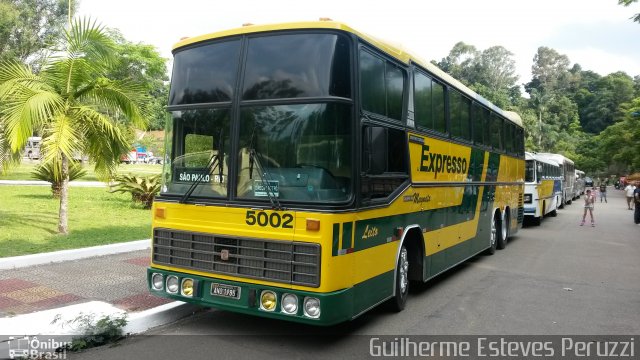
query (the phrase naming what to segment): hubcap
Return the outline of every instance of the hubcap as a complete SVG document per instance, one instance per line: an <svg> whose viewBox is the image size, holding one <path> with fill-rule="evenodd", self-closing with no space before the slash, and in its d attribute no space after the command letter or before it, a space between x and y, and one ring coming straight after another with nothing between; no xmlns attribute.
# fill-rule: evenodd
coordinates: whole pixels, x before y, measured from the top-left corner
<svg viewBox="0 0 640 360"><path fill-rule="evenodd" d="M399 264L399 284L401 293L403 294L407 291L408 285L408 269L409 265L407 252L406 248L402 248L400 255Z"/></svg>

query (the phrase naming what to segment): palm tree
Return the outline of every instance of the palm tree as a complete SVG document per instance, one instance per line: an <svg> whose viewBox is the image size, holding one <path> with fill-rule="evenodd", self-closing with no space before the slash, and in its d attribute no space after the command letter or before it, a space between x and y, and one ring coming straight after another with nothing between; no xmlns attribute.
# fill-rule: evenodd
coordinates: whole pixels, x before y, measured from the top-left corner
<svg viewBox="0 0 640 360"><path fill-rule="evenodd" d="M13 61L0 62L0 126L3 130L3 135L11 153L18 154L34 131L40 132L43 138L41 149L44 163L51 163L53 169L59 169L62 182L59 213L58 232L68 234L67 208L68 204L69 161L79 155L88 155L95 164L95 171L103 179L108 179L114 174L120 155L128 150L129 145L122 129L115 120L113 116L124 117L137 127L144 128L147 122L145 109L147 101L144 88L130 82L110 80L104 76L113 62L114 45L103 27L87 19L81 19L73 22L55 56L48 60L40 72L36 74L29 66Z"/></svg>

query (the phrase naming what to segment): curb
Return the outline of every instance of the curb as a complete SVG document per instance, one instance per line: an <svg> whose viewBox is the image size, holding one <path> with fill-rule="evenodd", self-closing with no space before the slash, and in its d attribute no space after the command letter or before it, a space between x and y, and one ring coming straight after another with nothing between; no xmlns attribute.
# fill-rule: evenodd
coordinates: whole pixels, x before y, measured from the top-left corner
<svg viewBox="0 0 640 360"><path fill-rule="evenodd" d="M50 182L39 180L0 180L0 185L8 185L23 186L21 185L30 186L50 186L51 184ZM68 186L75 187L105 187L114 185L114 183L108 183L97 181L71 181Z"/></svg>
<svg viewBox="0 0 640 360"><path fill-rule="evenodd" d="M92 257L122 253L140 250L150 249L151 243L150 239L136 241L75 249L64 250L46 253L34 254L4 258L0 258L0 270L6 270L45 264L76 260Z"/></svg>
<svg viewBox="0 0 640 360"><path fill-rule="evenodd" d="M59 308L5 318L0 318L0 338L5 336L40 335L82 335L81 330L73 327L71 322L83 314L94 315L96 321L104 316L116 316L126 314L128 323L123 329L123 334L137 334L158 326L164 325L178 320L202 309L203 308L187 303L177 301L139 312L128 313L108 303L100 301L91 301L84 303L71 305ZM56 323L51 322L56 319Z"/></svg>

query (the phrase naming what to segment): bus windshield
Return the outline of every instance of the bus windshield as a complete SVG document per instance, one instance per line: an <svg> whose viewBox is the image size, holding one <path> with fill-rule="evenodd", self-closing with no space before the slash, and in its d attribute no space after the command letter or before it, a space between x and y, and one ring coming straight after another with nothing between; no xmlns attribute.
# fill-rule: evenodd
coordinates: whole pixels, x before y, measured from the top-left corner
<svg viewBox="0 0 640 360"><path fill-rule="evenodd" d="M169 105L172 116L167 126L166 154L171 154L165 162L162 195L182 196L183 202L189 198L234 199L257 201L277 201L320 202L343 202L350 199L352 190L353 113L350 62L350 40L341 33L282 33L244 38L232 38L185 49L175 54Z"/></svg>
<svg viewBox="0 0 640 360"><path fill-rule="evenodd" d="M534 182L536 181L535 166L535 161L533 160L528 160L526 161L525 170L525 182L530 182L528 183Z"/></svg>

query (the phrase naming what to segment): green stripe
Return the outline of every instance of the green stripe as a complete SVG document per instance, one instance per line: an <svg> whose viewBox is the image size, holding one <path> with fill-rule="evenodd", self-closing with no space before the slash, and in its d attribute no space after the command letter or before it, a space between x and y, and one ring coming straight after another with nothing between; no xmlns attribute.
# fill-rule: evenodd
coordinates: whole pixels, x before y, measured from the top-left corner
<svg viewBox="0 0 640 360"><path fill-rule="evenodd" d="M342 240L342 244L341 249L348 249L352 247L352 242L353 238L352 231L353 227L353 223L351 222L346 222L348 223L343 223Z"/></svg>

